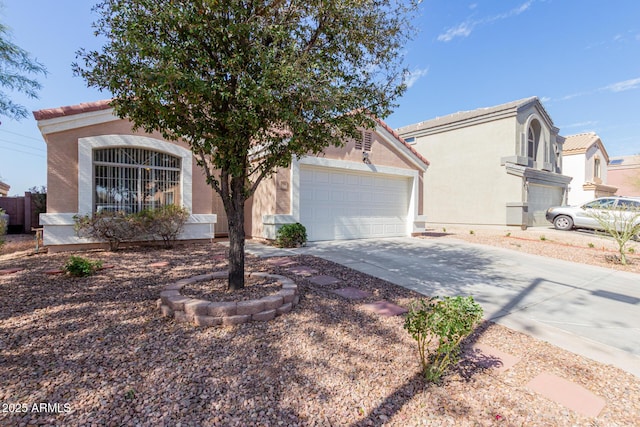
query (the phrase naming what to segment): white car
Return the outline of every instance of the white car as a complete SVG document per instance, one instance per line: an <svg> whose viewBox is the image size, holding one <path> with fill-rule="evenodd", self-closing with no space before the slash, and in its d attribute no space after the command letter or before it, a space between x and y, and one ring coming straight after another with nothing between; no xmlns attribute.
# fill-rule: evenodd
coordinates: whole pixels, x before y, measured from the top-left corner
<svg viewBox="0 0 640 427"><path fill-rule="evenodd" d="M604 219L617 228L624 223L628 223L637 226L640 224L640 198L630 197L604 197L592 201L580 206L571 206L551 207L546 212L546 219L553 223L554 227L559 230L569 230L575 228L582 228L599 230L603 228L597 218Z"/></svg>

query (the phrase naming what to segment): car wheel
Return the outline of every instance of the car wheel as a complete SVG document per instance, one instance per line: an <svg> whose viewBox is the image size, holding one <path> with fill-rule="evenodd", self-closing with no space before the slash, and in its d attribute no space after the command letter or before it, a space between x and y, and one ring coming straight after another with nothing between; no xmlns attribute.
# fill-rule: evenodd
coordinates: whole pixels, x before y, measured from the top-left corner
<svg viewBox="0 0 640 427"><path fill-rule="evenodd" d="M559 215L561 216L556 217L553 222L555 228L559 230L570 230L573 226L573 221L570 217L563 215Z"/></svg>

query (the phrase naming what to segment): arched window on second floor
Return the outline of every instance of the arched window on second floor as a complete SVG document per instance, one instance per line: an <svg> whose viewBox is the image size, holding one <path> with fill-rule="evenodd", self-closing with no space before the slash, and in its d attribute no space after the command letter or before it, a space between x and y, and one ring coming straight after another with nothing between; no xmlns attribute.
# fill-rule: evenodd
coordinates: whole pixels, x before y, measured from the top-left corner
<svg viewBox="0 0 640 427"><path fill-rule="evenodd" d="M535 161L537 160L541 131L541 127L540 123L536 120L532 120L527 131L527 157Z"/></svg>

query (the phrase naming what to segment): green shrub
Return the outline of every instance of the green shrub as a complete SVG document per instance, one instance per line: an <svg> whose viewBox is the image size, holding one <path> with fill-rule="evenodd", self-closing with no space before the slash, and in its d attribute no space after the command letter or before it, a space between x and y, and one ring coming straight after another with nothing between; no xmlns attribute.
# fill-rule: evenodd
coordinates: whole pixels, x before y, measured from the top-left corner
<svg viewBox="0 0 640 427"><path fill-rule="evenodd" d="M276 245L280 247L286 247L288 248L302 246L306 243L307 239L306 229L303 225L299 223L293 224L286 224L281 227L277 232L276 237Z"/></svg>
<svg viewBox="0 0 640 427"><path fill-rule="evenodd" d="M475 231L474 230L470 230L469 233L470 235L474 235L475 233Z"/></svg>
<svg viewBox="0 0 640 427"><path fill-rule="evenodd" d="M547 240L545 236L544 235L540 235L539 238L541 241L545 241Z"/></svg>
<svg viewBox="0 0 640 427"><path fill-rule="evenodd" d="M69 274L73 276L79 277L83 277L92 275L98 269L102 267L102 261L92 261L81 257L75 256L71 256L65 264L63 269Z"/></svg>
<svg viewBox="0 0 640 427"><path fill-rule="evenodd" d="M474 301L473 297L459 297L432 298L422 299L410 309L405 321L404 328L417 342L422 372L426 380L432 382L439 382L446 370L458 361L461 343L474 329L482 318L483 312L481 306ZM432 344L436 345L435 349L431 348Z"/></svg>

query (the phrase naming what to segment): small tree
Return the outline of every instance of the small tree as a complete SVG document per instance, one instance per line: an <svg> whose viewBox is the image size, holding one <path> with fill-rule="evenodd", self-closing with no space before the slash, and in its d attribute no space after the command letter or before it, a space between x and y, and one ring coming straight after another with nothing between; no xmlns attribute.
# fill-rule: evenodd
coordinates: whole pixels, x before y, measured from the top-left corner
<svg viewBox="0 0 640 427"><path fill-rule="evenodd" d="M229 239L229 288L244 288L245 203L263 180L278 168L290 166L293 157L319 153L329 146L341 146L347 137L359 137L361 128L374 128L373 116L384 118L390 113L395 101L405 90L402 58L405 42L414 32L409 20L420 0L259 0L255 1L177 0L102 0L95 8L101 18L95 23L96 34L105 36L107 42L100 52L79 51L85 66L74 65L75 71L86 79L88 85L110 91L113 95L112 105L116 114L131 120L136 128L160 132L167 140L188 142L211 187L220 195L228 219Z"/></svg>
<svg viewBox="0 0 640 427"><path fill-rule="evenodd" d="M458 297L430 298L420 300L418 304L412 307L405 320L404 328L417 342L422 372L426 380L434 382L439 382L446 370L451 366L457 363L461 344L464 338L471 334L482 318L483 311L480 305L470 296L466 297L456 296Z"/></svg>
<svg viewBox="0 0 640 427"><path fill-rule="evenodd" d="M28 189L31 194L32 203L35 209L36 216L37 216L39 222L39 215L46 212L47 190L46 186L41 186L39 187L35 186Z"/></svg>
<svg viewBox="0 0 640 427"><path fill-rule="evenodd" d="M601 209L591 212L590 216L595 219L602 230L614 239L618 247L620 262L623 266L627 264L626 251L627 253L627 245L631 239L635 239L640 240L640 209L636 209L626 206L615 209Z"/></svg>
<svg viewBox="0 0 640 427"><path fill-rule="evenodd" d="M46 69L43 64L32 58L29 53L24 50L10 41L11 35L8 27L0 23L0 87L4 88L0 92L0 114L7 117L18 120L27 117L28 111L24 106L17 104L10 99L10 95L5 90L22 93L30 98L38 98L37 92L41 89L41 84L36 80L25 76L31 74L41 74L46 75Z"/></svg>

